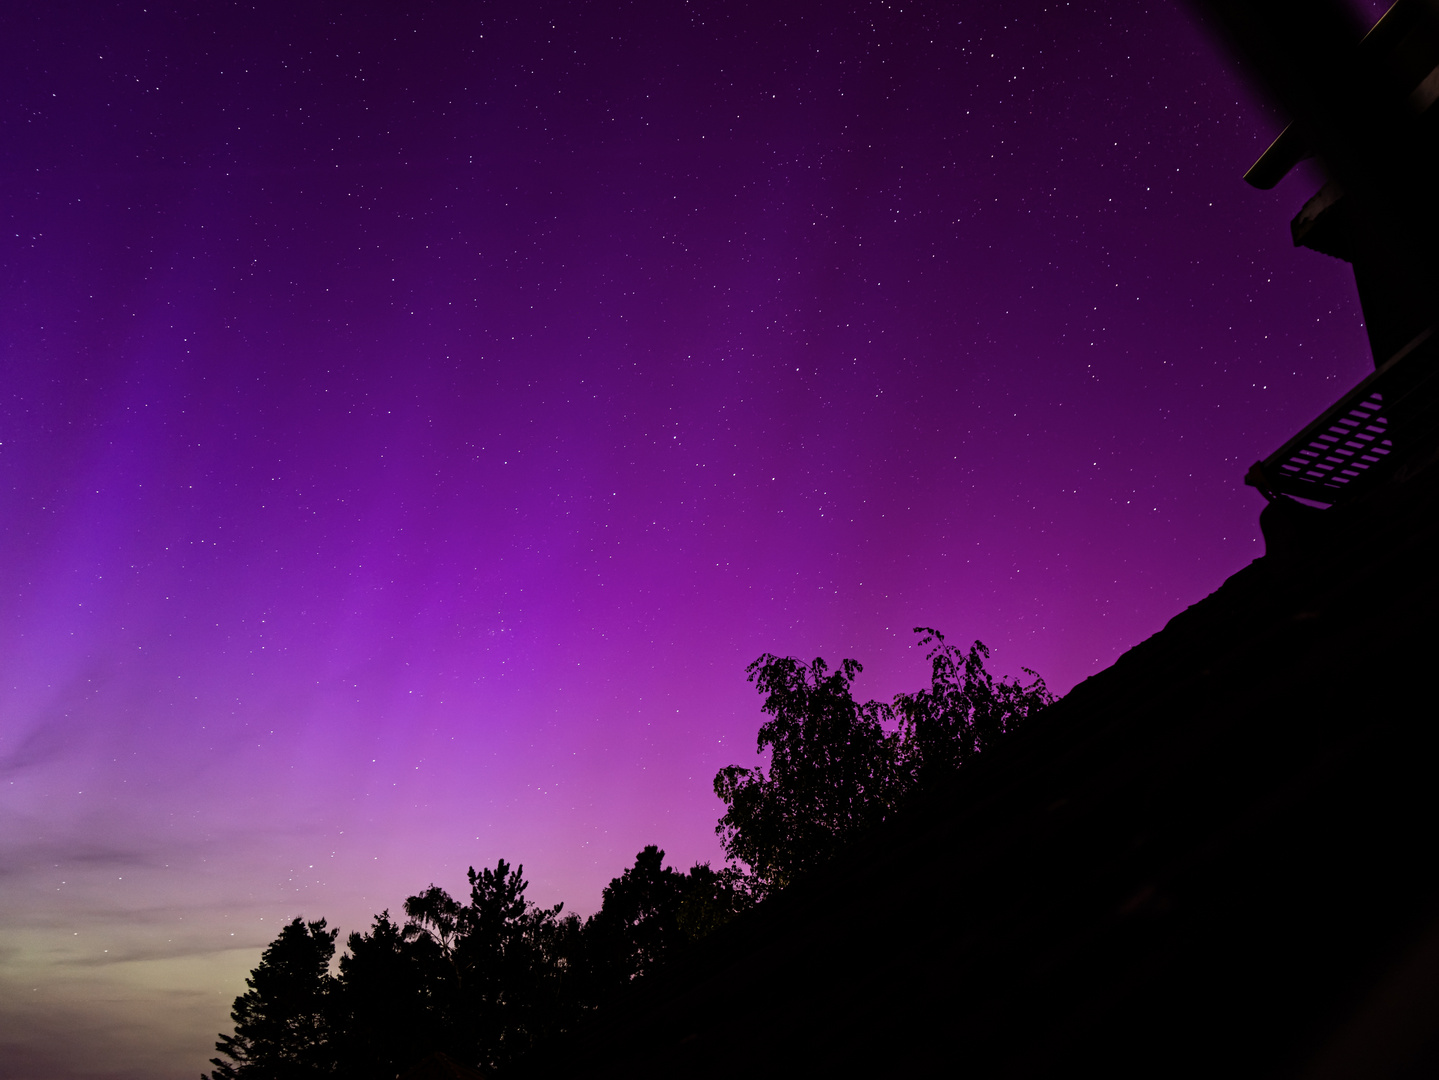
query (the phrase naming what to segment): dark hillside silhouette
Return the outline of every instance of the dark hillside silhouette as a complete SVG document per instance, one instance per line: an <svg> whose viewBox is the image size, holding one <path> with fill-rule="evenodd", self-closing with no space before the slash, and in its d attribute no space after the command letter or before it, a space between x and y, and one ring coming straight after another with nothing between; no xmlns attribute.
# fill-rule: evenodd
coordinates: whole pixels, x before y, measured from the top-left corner
<svg viewBox="0 0 1439 1080"><path fill-rule="evenodd" d="M627 1004L547 1076L730 1076L739 1061L759 1075L1167 1076L1432 1076L1439 1065L1439 866L1432 857L1439 830L1439 730L1431 674L1439 644L1439 469L1327 514L1325 530L1258 561L954 776L954 781L701 944L685 966L638 985Z"/></svg>
<svg viewBox="0 0 1439 1080"><path fill-rule="evenodd" d="M688 963L647 982L551 1074L594 1077L728 1076L740 1060L759 1075L1210 1076L1416 1078L1439 1076L1439 718L1432 677L1439 642L1439 201L1439 7L1425 0L1400 0L1368 33L1342 0L1207 0L1202 7L1293 122L1247 175L1265 189L1312 155L1328 179L1290 224L1293 242L1353 264L1376 371L1263 461L1245 478L1270 501L1261 518L1267 554L1118 661L878 825L854 844L703 943Z"/></svg>
<svg viewBox="0 0 1439 1080"><path fill-rule="evenodd" d="M429 1051L519 1075L576 1077L870 1075L1420 1078L1439 1075L1439 720L1431 677L1439 640L1439 292L1434 268L1439 232L1439 9L1426 0L1401 0L1362 41L1358 21L1335 0L1208 0L1211 12L1294 120L1248 176L1267 187L1312 152L1331 179L1293 222L1294 241L1353 262L1377 371L1248 474L1270 503L1261 518L1267 554L1053 706L1043 686L992 680L978 642L966 655L929 629L932 687L887 704L854 702L850 689L860 666L764 655L749 670L764 698L766 767L719 772L724 847L753 872L669 869L653 846L605 890L603 909L587 922L527 902L520 869L470 870L468 904L434 887L406 901L403 928L380 916L330 978L334 931L296 919L266 952L220 1046L216 1080L393 1074ZM389 1011L394 1031L355 1033Z"/></svg>

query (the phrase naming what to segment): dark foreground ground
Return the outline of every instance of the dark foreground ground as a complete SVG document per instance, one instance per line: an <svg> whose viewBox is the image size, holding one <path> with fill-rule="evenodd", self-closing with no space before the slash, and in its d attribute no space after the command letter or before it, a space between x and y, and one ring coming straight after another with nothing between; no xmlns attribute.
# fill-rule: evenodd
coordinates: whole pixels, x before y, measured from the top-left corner
<svg viewBox="0 0 1439 1080"><path fill-rule="evenodd" d="M1266 519L1271 550L1108 669L1080 685L1009 744L965 772L960 781L829 868L714 936L664 978L650 980L543 1073L579 1077L956 1074L974 1078L1099 1075L1417 1078L1439 1076L1439 640L1439 468L1293 527Z"/></svg>

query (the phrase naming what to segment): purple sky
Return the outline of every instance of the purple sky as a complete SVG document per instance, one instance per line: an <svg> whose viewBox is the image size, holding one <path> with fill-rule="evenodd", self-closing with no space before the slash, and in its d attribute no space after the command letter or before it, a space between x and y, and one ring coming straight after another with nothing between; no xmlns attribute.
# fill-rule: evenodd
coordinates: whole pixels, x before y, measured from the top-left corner
<svg viewBox="0 0 1439 1080"><path fill-rule="evenodd" d="M522 861L535 899L587 912L644 843L659 843L676 865L716 859L714 771L752 758L760 704L742 669L761 652L861 659L864 697L917 688L927 674L911 626L988 642L998 672L1034 667L1060 692L1098 671L1262 552L1256 495L1241 475L1372 368L1348 266L1290 246L1286 223L1316 185L1312 172L1257 193L1239 178L1282 126L1188 12L1175 4L718 4L10 4L0 19L0 1040L0 1079L194 1078L260 950L295 913L356 927L433 881L458 890L467 865Z"/></svg>

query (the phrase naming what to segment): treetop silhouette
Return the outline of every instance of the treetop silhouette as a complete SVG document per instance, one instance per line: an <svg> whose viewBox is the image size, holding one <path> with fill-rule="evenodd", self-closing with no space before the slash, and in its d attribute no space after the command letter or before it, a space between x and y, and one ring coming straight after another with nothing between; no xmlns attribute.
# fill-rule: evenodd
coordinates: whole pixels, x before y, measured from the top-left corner
<svg viewBox="0 0 1439 1080"><path fill-rule="evenodd" d="M1027 683L993 678L983 667L989 652L977 641L967 653L947 644L936 629L919 628L931 668L931 686L888 703L855 701L851 687L862 666L848 658L833 671L821 657L809 663L765 653L746 669L763 698L758 748L770 754L767 768L727 767L714 780L727 809L716 828L732 864L716 869L702 862L685 872L664 865L664 851L650 844L603 890L601 909L586 920L528 900L522 865L467 870L468 898L463 902L435 884L403 901L404 924L381 912L367 933L351 933L336 977L328 973L338 932L297 917L266 950L233 1010L235 1033L221 1037L210 1080L390 1080L427 1059L504 1073L540 1045L552 1044L622 995L630 983L665 968L692 943L714 932L890 816L910 794L953 773L1052 700L1037 674Z"/></svg>
<svg viewBox="0 0 1439 1080"><path fill-rule="evenodd" d="M826 861L857 836L888 818L912 793L940 782L1053 700L1040 676L1026 667L1030 682L994 678L985 668L989 649L976 640L967 653L945 642L943 634L931 627L916 627L932 670L929 688L896 695L892 703L854 701L851 684L863 668L858 661L846 658L834 672L821 657L809 664L765 653L747 668L747 676L765 698L762 710L771 717L758 730L757 751L770 753L769 768L730 765L717 773L713 788L727 807L715 830L728 857L748 866L760 894L780 888Z"/></svg>

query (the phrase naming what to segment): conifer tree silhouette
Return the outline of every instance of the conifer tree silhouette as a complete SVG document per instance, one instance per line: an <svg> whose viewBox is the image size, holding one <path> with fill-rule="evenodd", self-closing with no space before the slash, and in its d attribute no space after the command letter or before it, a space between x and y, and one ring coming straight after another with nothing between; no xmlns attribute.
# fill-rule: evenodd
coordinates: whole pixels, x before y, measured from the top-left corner
<svg viewBox="0 0 1439 1080"><path fill-rule="evenodd" d="M222 1035L215 1048L224 1056L211 1059L214 1071L202 1080L313 1080L335 1072L330 1042L330 1005L334 981L327 970L334 953L337 930L327 930L325 919L307 923L299 916L284 927L247 980L248 991L235 1000L231 1016L235 1026L233 1035Z"/></svg>

